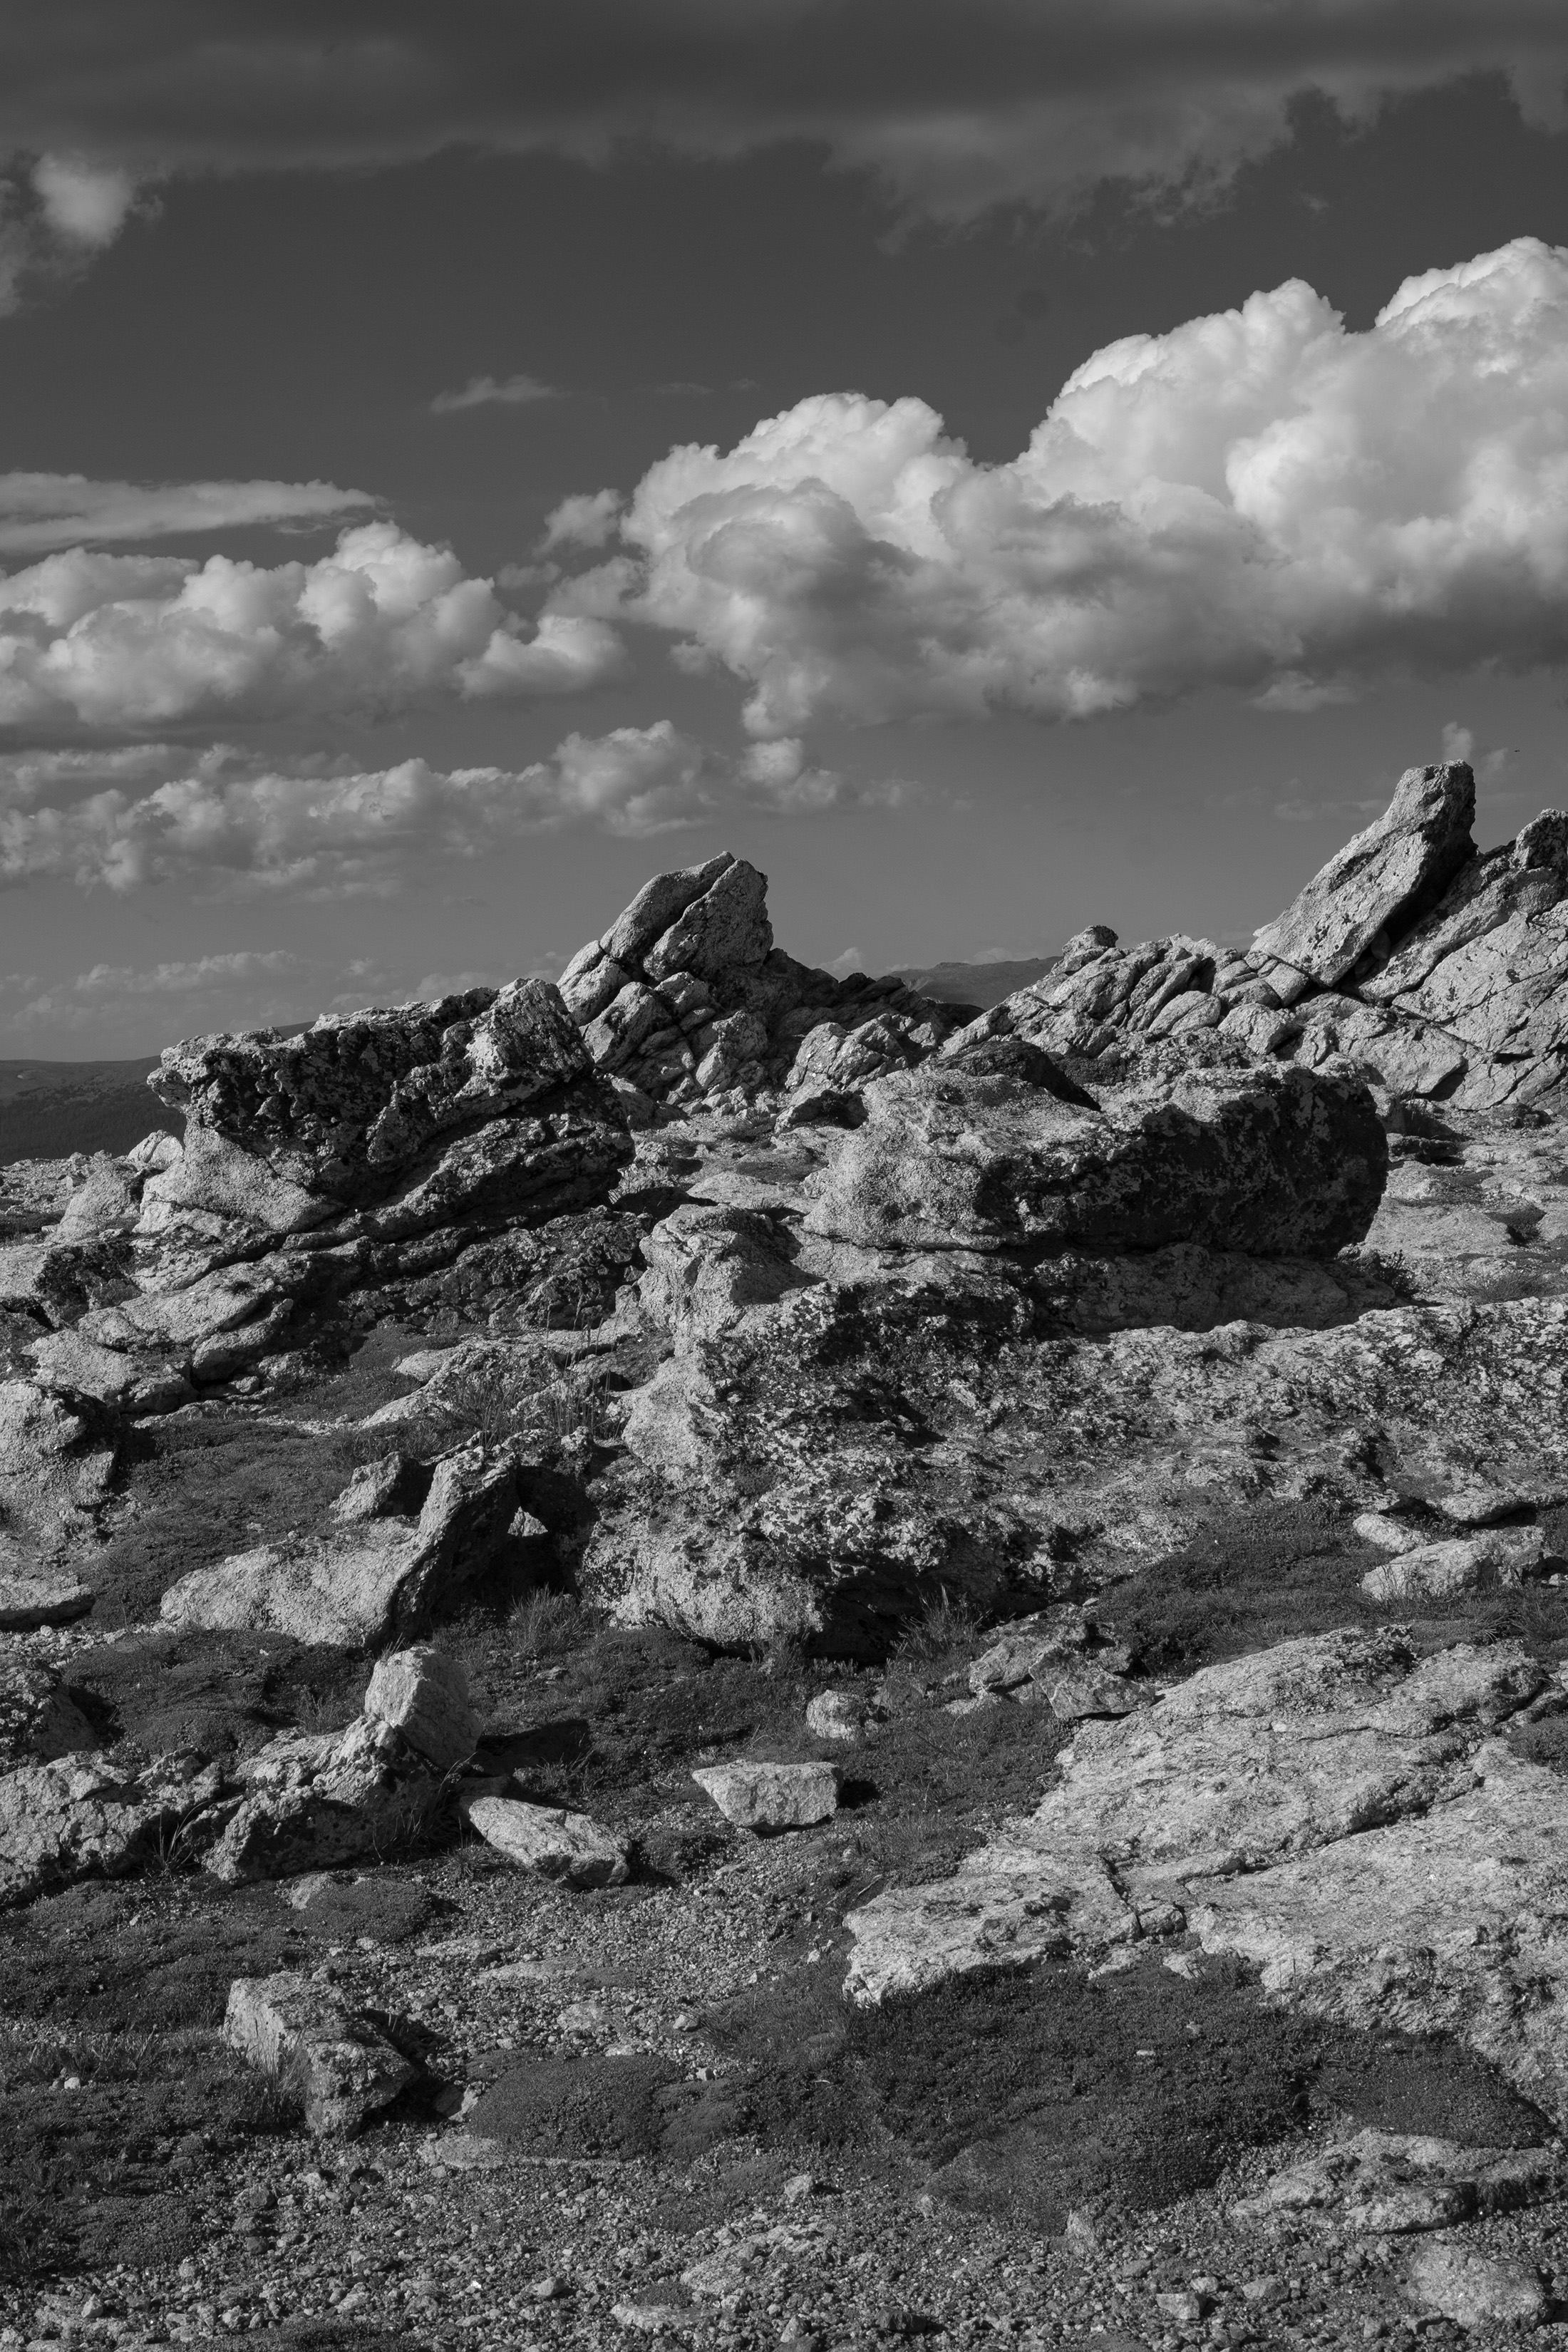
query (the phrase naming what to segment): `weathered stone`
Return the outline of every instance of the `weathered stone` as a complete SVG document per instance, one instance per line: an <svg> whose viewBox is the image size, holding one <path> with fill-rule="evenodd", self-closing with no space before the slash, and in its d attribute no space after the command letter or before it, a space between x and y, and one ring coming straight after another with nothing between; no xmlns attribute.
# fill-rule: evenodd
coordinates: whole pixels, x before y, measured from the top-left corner
<svg viewBox="0 0 1568 2352"><path fill-rule="evenodd" d="M286 1972L261 1979L238 1979L231 1987L222 2032L225 2042L253 2066L297 2090L303 2098L307 2128L319 2137L356 2133L417 2079L419 2070L393 2045L365 2014L353 2009L335 1990L302 1974Z"/></svg>
<svg viewBox="0 0 1568 2352"><path fill-rule="evenodd" d="M124 1876L159 1857L193 1850L222 1823L225 1781L219 1768L190 1754L151 1759L117 1748L85 1755L71 1752L47 1762L23 1765L0 1777L0 1905L27 1902L42 1892L89 1876Z"/></svg>
<svg viewBox="0 0 1568 2352"><path fill-rule="evenodd" d="M203 1859L208 1874L226 1884L241 1884L329 1869L393 1848L427 1820L438 1799L445 1773L395 1728L368 1710L342 1732L282 1735L238 1764L233 1776L242 1799Z"/></svg>
<svg viewBox="0 0 1568 2352"><path fill-rule="evenodd" d="M1046 1700L1058 1720L1074 1722L1095 1717L1117 1717L1128 1715L1143 1702L1139 1689L1114 1675L1085 1661L1063 1672L1037 1674L1037 1681L1043 1685Z"/></svg>
<svg viewBox="0 0 1568 2352"><path fill-rule="evenodd" d="M827 1763L779 1764L737 1759L724 1764L697 1769L692 1776L724 1816L736 1826L763 1832L811 1826L833 1816L838 1807L838 1768Z"/></svg>
<svg viewBox="0 0 1568 2352"><path fill-rule="evenodd" d="M1276 2174L1260 2193L1231 2209L1238 2221L1266 2220L1280 2212L1310 2210L1327 2213L1342 2227L1352 2231L1401 2234L1443 2229L1484 2215L1511 2210L1560 2192L1560 2159L1546 2147L1494 2148L1464 2146L1438 2137L1398 2134L1369 2128Z"/></svg>
<svg viewBox="0 0 1568 2352"><path fill-rule="evenodd" d="M877 1707L853 1691L831 1690L818 1694L808 1704L805 1713L807 1728L819 1738L855 1745L864 1740L878 1717Z"/></svg>
<svg viewBox="0 0 1568 2352"><path fill-rule="evenodd" d="M732 860L643 952L643 968L656 982L679 971L711 982L739 967L761 964L773 948L773 935L765 909L766 877L742 860Z"/></svg>
<svg viewBox="0 0 1568 2352"><path fill-rule="evenodd" d="M1489 1576L1500 1585L1515 1585L1542 1563L1545 1538L1538 1528L1509 1528L1485 1530L1467 1538L1458 1538L1420 1544L1399 1553L1369 1571L1362 1580L1362 1590L1373 1601L1386 1605L1415 1598L1452 1596L1477 1590Z"/></svg>
<svg viewBox="0 0 1568 2352"><path fill-rule="evenodd" d="M191 1571L164 1592L159 1608L165 1622L219 1630L275 1631L300 1639L368 1648L392 1629L416 1633L429 1622L493 1559L517 1506L516 1471L510 1457L476 1443L438 1461L417 1522L393 1517L369 1517L339 1526L330 1535L299 1536L229 1557L212 1568Z"/></svg>
<svg viewBox="0 0 1568 2352"><path fill-rule="evenodd" d="M1534 2265L1518 2260L1489 2255L1476 2249L1453 2243L1432 2243L1420 2248L1410 2263L1409 2286L1413 2298L1426 2310L1436 2312L1469 2330L1504 2326L1531 2326L1548 2316L1551 2299Z"/></svg>
<svg viewBox="0 0 1568 2352"><path fill-rule="evenodd" d="M13 1632L73 1622L91 1611L95 1596L89 1587L62 1579L0 1574L0 1631Z"/></svg>
<svg viewBox="0 0 1568 2352"><path fill-rule="evenodd" d="M1255 935L1251 958L1287 1003L1312 982L1331 986L1350 975L1379 938L1406 932L1437 900L1456 872L1473 856L1474 781L1469 766L1458 762L1405 772L1388 810L1336 854L1284 912Z"/></svg>
<svg viewBox="0 0 1568 2352"><path fill-rule="evenodd" d="M840 1146L808 1222L814 1230L880 1249L931 1250L1111 1244L1143 1249L1180 1241L1274 1255L1331 1255L1364 1234L1378 1204L1387 1161L1384 1139L1368 1094L1352 1076L1258 1065L1205 1041L1188 1048L1145 1047L1093 1103L1037 1049L1013 1040L973 1047L867 1088L867 1122Z"/></svg>
<svg viewBox="0 0 1568 2352"><path fill-rule="evenodd" d="M441 1770L449 1770L468 1760L478 1740L479 1723L469 1696L467 1677L459 1663L446 1653L426 1644L391 1653L375 1664L365 1696L362 1712L400 1733L408 1745Z"/></svg>
<svg viewBox="0 0 1568 2352"><path fill-rule="evenodd" d="M582 1889L624 1885L630 1873L625 1845L585 1815L498 1794L477 1797L464 1808L468 1822L486 1843L528 1873Z"/></svg>
<svg viewBox="0 0 1568 2352"><path fill-rule="evenodd" d="M1076 1627L1077 1641L1058 1632L1016 1631L1005 1634L973 1662L967 1672L970 1690L977 1695L988 1691L1010 1692L1020 1688L1044 1669L1060 1663L1084 1645L1081 1627Z"/></svg>
<svg viewBox="0 0 1568 2352"><path fill-rule="evenodd" d="M52 1670L25 1656L0 1651L0 1763L7 1766L23 1761L49 1761L65 1755L94 1749L100 1744L91 1724Z"/></svg>
<svg viewBox="0 0 1568 2352"><path fill-rule="evenodd" d="M657 1226L643 1247L647 1268L637 1283L638 1304L658 1321L683 1334L707 1337L733 1327L750 1308L772 1304L801 1281L794 1270L795 1243L787 1225L757 1211L692 1203L677 1208Z"/></svg>

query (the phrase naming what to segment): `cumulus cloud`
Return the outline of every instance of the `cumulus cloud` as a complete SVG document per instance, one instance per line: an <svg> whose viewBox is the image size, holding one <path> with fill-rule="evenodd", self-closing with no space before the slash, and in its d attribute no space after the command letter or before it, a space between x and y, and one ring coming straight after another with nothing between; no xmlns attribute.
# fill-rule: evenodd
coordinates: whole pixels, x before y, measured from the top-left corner
<svg viewBox="0 0 1568 2352"><path fill-rule="evenodd" d="M558 389L528 373L517 373L500 381L489 375L472 377L461 390L439 392L430 403L432 414L446 415L490 404L517 405L531 404L561 397Z"/></svg>
<svg viewBox="0 0 1568 2352"><path fill-rule="evenodd" d="M237 527L319 525L378 503L370 494L316 480L300 484L258 480L144 485L93 480L79 475L15 471L0 475L0 553L36 553L81 543L152 540Z"/></svg>
<svg viewBox="0 0 1568 2352"><path fill-rule="evenodd" d="M356 23L323 27L291 0L164 0L155 8L126 9L122 0L53 0L47 11L13 11L0 22L0 146L89 159L102 175L368 164L415 160L456 144L498 152L552 152L603 163L628 143L723 159L786 142L815 142L838 165L872 173L907 208L961 220L1000 202L1058 205L1109 175L1162 186L1213 186L1287 136L1292 97L1320 90L1351 121L1364 120L1383 100L1482 71L1502 75L1529 119L1560 123L1568 37L1561 0L773 0L742 10L716 0L585 0L546 16L478 0L382 0Z"/></svg>
<svg viewBox="0 0 1568 2352"><path fill-rule="evenodd" d="M596 550L606 545L616 532L623 503L620 493L608 488L594 493L570 495L549 514L541 543L542 553L574 546Z"/></svg>
<svg viewBox="0 0 1568 2352"><path fill-rule="evenodd" d="M732 449L683 446L655 465L636 489L619 527L627 551L552 592L563 614L632 617L674 635L682 668L725 668L750 687L745 720L762 744L794 738L824 715L872 723L916 714L975 718L1002 706L1051 719L1083 718L1223 686L1299 709L1391 675L1552 666L1568 655L1568 252L1526 237L1472 261L1406 280L1366 332L1355 332L1301 280L1253 295L1240 309L1110 344L1077 369L1018 458L977 465L924 402L825 394L761 425Z"/></svg>
<svg viewBox="0 0 1568 2352"><path fill-rule="evenodd" d="M58 236L94 251L113 243L132 207L137 189L130 173L112 166L99 166L77 157L44 154L36 164L30 176L47 225Z"/></svg>
<svg viewBox="0 0 1568 2352"><path fill-rule="evenodd" d="M613 676L621 657L617 638L600 619L549 614L531 631L498 601L490 580L467 577L454 553L419 542L388 521L345 530L330 556L268 568L216 554L203 563L177 556L99 553L76 546L0 579L0 728L37 730L70 725L120 730L152 729L215 715L261 718L396 709L437 698L528 696L576 692Z"/></svg>

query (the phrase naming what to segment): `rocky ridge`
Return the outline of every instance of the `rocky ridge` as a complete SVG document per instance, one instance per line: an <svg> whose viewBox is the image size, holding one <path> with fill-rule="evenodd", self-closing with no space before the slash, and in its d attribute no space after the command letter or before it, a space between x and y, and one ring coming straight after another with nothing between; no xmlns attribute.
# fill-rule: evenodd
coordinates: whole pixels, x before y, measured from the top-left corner
<svg viewBox="0 0 1568 2352"><path fill-rule="evenodd" d="M1568 1885L1558 1853L1568 1719L1568 1178L1560 1124L1568 821L1548 813L1501 851L1477 853L1468 771L1422 769L1247 952L1083 933L1058 968L975 1019L891 983L813 972L773 947L762 875L731 856L654 879L562 978L170 1048L153 1083L186 1124L125 1154L12 1168L0 1192L0 1925L15 1969L17 2142L77 2233L12 2251L14 2342L195 2340L327 2315L370 2340L840 2342L979 2326L965 2266L1010 2263L1007 2311L1047 2341L1267 2343L1382 2328L1555 2327L1568 2077ZM532 2273L527 2287L338 2278L348 2207L451 2230L476 2199ZM87 2028L129 1986L228 2126L192 2165L184 2237L159 2202L163 2134L123 2121L191 2095ZM50 2302L51 2264L97 2311Z"/></svg>

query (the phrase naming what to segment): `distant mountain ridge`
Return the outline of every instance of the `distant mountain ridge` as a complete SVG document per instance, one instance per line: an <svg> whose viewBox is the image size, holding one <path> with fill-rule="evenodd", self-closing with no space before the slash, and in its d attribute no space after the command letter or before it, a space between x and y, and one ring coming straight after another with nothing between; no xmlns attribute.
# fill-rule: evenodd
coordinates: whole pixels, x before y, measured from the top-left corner
<svg viewBox="0 0 1568 2352"><path fill-rule="evenodd" d="M978 1010L986 1010L1046 975L1060 961L1059 957L975 962L945 961L924 967L896 967L892 973L921 993L945 1003L972 1004Z"/></svg>
<svg viewBox="0 0 1568 2352"><path fill-rule="evenodd" d="M97 1151L122 1153L156 1128L181 1134L184 1123L178 1113L167 1109L147 1088L146 1078L158 1066L157 1055L127 1059L88 1061L0 1060L0 1166L26 1159L53 1159Z"/></svg>

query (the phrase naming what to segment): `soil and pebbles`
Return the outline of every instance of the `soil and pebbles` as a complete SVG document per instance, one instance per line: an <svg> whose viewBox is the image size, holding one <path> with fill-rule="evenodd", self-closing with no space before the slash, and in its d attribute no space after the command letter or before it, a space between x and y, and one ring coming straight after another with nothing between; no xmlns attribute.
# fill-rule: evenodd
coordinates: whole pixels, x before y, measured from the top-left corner
<svg viewBox="0 0 1568 2352"><path fill-rule="evenodd" d="M0 2347L539 2347L653 2343L818 2352L918 2339L1099 2348L1568 2340L1568 822L1551 814L1478 854L1467 769L1412 771L1393 803L1244 954L1182 936L1126 949L1101 928L984 1010L909 984L815 973L773 947L761 875L731 857L655 879L562 979L170 1049L155 1083L177 1137L0 1173Z"/></svg>

